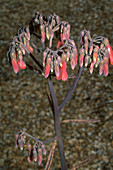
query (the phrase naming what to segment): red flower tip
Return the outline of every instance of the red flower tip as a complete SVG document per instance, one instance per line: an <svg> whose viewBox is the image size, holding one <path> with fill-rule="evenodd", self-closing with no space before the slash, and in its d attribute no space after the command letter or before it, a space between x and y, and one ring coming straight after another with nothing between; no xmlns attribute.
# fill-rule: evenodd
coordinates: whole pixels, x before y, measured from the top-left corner
<svg viewBox="0 0 113 170"><path fill-rule="evenodd" d="M57 48L58 49L65 44L64 43L63 41L62 41L58 41Z"/></svg>
<svg viewBox="0 0 113 170"><path fill-rule="evenodd" d="M27 49L31 52L29 53L33 53L33 48L31 46L27 45L26 44Z"/></svg>
<svg viewBox="0 0 113 170"><path fill-rule="evenodd" d="M62 80L65 81L67 80L68 76L66 69L66 62L64 62L62 63L61 72L62 76Z"/></svg>
<svg viewBox="0 0 113 170"><path fill-rule="evenodd" d="M104 64L104 75L107 76L108 74L108 64Z"/></svg>
<svg viewBox="0 0 113 170"><path fill-rule="evenodd" d="M17 62L16 59L13 58L12 60L12 64L14 72L17 74L18 71L19 73L19 67Z"/></svg>
<svg viewBox="0 0 113 170"><path fill-rule="evenodd" d="M106 48L107 48L110 61L110 65L111 63L113 66L113 51L110 45L107 45Z"/></svg>
<svg viewBox="0 0 113 170"><path fill-rule="evenodd" d="M46 79L49 75L50 71L50 64L46 64L45 69L45 77Z"/></svg>

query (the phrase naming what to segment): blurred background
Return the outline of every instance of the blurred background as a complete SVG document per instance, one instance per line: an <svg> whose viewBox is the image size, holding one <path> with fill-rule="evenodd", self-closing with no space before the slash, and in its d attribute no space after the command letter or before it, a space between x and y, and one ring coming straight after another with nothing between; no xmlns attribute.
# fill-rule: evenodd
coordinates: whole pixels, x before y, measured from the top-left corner
<svg viewBox="0 0 113 170"><path fill-rule="evenodd" d="M14 143L14 134L21 128L25 128L26 131L35 137L42 140L48 140L54 137L53 117L46 94L46 81L44 78L29 70L25 70L20 72L16 75L7 60L7 53L10 41L15 35L19 28L28 25L30 20L34 15L35 11L39 11L46 15L55 13L60 16L61 19L69 22L71 26L71 39L74 39L78 49L79 49L80 31L85 28L91 31L91 35L95 34L104 36L108 38L113 49L113 0L106 1L106 0L98 1L100 0L59 0L55 1L51 0L0 0L0 139L0 170L14 169L19 170L27 169L32 170L36 169L43 170L47 161L47 157L43 156L43 161L41 166L38 166L38 163L33 163L29 164L27 161L27 150L25 149L21 153L20 149L16 149ZM97 68L91 76L88 69L84 69L82 75L75 91L62 112L61 120L70 118L79 119L101 119L101 123L89 124L62 123L62 132L68 169L72 168L92 154L96 154L95 159L87 165L78 169L83 170L113 170L113 66L109 66L109 77L99 76ZM65 82L54 80L54 88L57 93L58 103L62 101L68 90L72 81L71 79ZM50 170L56 170L60 169L60 163L58 149L56 148L53 162ZM46 146L48 155L52 145L51 143Z"/></svg>

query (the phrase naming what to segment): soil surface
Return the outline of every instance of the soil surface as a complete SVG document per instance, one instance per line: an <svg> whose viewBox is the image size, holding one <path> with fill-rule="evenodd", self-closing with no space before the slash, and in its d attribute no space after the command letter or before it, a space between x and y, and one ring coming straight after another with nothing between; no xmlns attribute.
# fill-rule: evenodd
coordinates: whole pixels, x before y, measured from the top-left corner
<svg viewBox="0 0 113 170"><path fill-rule="evenodd" d="M69 22L71 26L71 38L74 39L77 46L79 49L80 31L85 28L91 31L91 35L95 34L104 36L108 38L113 48L113 0L106 1L106 0L98 1L100 0L61 0L54 1L38 0L0 0L0 139L0 170L5 170L9 169L14 170L32 170L36 169L43 170L47 161L47 157L43 156L43 160L41 166L36 163L27 163L27 150L21 151L15 147L14 140L14 136L20 128L25 128L26 131L35 137L42 140L48 140L54 137L53 117L46 94L46 86L47 82L46 79L27 69L20 72L16 75L13 71L7 60L7 54L9 43L19 28L28 25L29 21L34 15L35 11L42 11L43 15L53 14L54 12L61 17L61 19ZM72 168L92 154L96 155L94 160L84 167L78 168L81 170L113 170L113 66L109 66L109 77L99 76L98 69L94 71L92 75L90 74L88 69L84 69L76 89L67 104L62 111L61 120L73 118L74 119L99 119L102 121L94 124L90 123L88 124L82 123L62 123L62 133L68 169ZM72 79L65 82L53 80L53 81L59 104L63 99L72 82ZM56 146L53 162L51 166L51 170L56 170L61 169L58 149ZM52 144L48 144L46 147L48 156Z"/></svg>

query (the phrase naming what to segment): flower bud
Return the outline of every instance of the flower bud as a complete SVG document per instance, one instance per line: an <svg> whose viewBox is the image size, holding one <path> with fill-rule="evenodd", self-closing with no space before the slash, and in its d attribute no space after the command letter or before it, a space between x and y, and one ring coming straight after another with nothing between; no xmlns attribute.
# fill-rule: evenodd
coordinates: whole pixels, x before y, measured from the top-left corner
<svg viewBox="0 0 113 170"><path fill-rule="evenodd" d="M102 60L100 61L99 70L99 74L102 75L104 68L104 61Z"/></svg>
<svg viewBox="0 0 113 170"><path fill-rule="evenodd" d="M72 52L71 55L71 67L73 71L75 67L75 61L74 56L74 52Z"/></svg>
<svg viewBox="0 0 113 170"><path fill-rule="evenodd" d="M75 65L76 67L78 60L77 48L75 48L77 47L73 48L74 55Z"/></svg>
<svg viewBox="0 0 113 170"><path fill-rule="evenodd" d="M85 50L85 54L88 54L88 37L86 36L84 37L85 45L84 43Z"/></svg>
<svg viewBox="0 0 113 170"><path fill-rule="evenodd" d="M41 147L42 148L43 154L46 155L46 151L45 146L43 143Z"/></svg>
<svg viewBox="0 0 113 170"><path fill-rule="evenodd" d="M60 19L58 15L56 15L56 20L58 25L60 23Z"/></svg>
<svg viewBox="0 0 113 170"><path fill-rule="evenodd" d="M31 144L29 142L27 146L28 150L28 154L30 157L31 153Z"/></svg>
<svg viewBox="0 0 113 170"><path fill-rule="evenodd" d="M85 31L83 29L80 33L80 43L82 46L84 42L83 41L83 36L85 35Z"/></svg>
<svg viewBox="0 0 113 170"><path fill-rule="evenodd" d="M40 147L38 150L38 164L41 165L42 159L42 149Z"/></svg>
<svg viewBox="0 0 113 170"><path fill-rule="evenodd" d="M84 53L84 49L82 47L80 50L79 63L80 67L84 66L83 65Z"/></svg>
<svg viewBox="0 0 113 170"><path fill-rule="evenodd" d="M70 24L67 24L67 28L66 39L69 39L70 35Z"/></svg>
<svg viewBox="0 0 113 170"><path fill-rule="evenodd" d="M87 67L89 63L90 56L88 55L86 55L85 58L85 67Z"/></svg>
<svg viewBox="0 0 113 170"><path fill-rule="evenodd" d="M48 26L46 26L46 36L48 40L50 39L50 35Z"/></svg>
<svg viewBox="0 0 113 170"><path fill-rule="evenodd" d="M45 71L45 77L46 79L49 75L51 66L51 59L52 58L48 57L46 62Z"/></svg>
<svg viewBox="0 0 113 170"><path fill-rule="evenodd" d="M36 146L34 144L33 149L33 161L36 162L38 158L37 155L37 153Z"/></svg>
<svg viewBox="0 0 113 170"><path fill-rule="evenodd" d="M66 60L66 56L67 58L66 53L63 53L62 56L62 62L65 62Z"/></svg>
<svg viewBox="0 0 113 170"><path fill-rule="evenodd" d="M21 137L18 141L20 149L21 150L23 150L23 147L22 136Z"/></svg>
<svg viewBox="0 0 113 170"><path fill-rule="evenodd" d="M58 78L59 75L59 71L60 73L59 69L59 65L58 60L56 60L54 61L55 69L55 73Z"/></svg>
<svg viewBox="0 0 113 170"><path fill-rule="evenodd" d="M91 44L90 47L89 51L89 55L91 55L93 50L93 44Z"/></svg>
<svg viewBox="0 0 113 170"><path fill-rule="evenodd" d="M94 65L93 61L90 66L90 72L92 75Z"/></svg>
<svg viewBox="0 0 113 170"><path fill-rule="evenodd" d="M15 137L15 143L17 149L18 146L18 142L19 134L16 134Z"/></svg>
<svg viewBox="0 0 113 170"><path fill-rule="evenodd" d="M104 75L107 76L108 74L108 57L106 55L104 58Z"/></svg>
<svg viewBox="0 0 113 170"><path fill-rule="evenodd" d="M41 39L43 43L45 40L45 29L44 24L41 24L40 27L41 32L41 36L42 38Z"/></svg>
<svg viewBox="0 0 113 170"><path fill-rule="evenodd" d="M62 63L61 72L62 76L62 80L65 81L67 80L68 76L66 69L66 61Z"/></svg>

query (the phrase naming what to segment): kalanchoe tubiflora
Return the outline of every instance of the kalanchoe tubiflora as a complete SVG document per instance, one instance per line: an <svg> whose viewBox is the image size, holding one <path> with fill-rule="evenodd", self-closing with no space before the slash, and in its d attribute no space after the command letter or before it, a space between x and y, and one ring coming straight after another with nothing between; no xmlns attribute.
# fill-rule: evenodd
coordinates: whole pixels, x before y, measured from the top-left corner
<svg viewBox="0 0 113 170"><path fill-rule="evenodd" d="M89 68L90 73L92 74L94 69L95 68L99 67L99 74L107 76L108 74L109 64L113 65L113 51L107 38L101 36L93 35L93 37L90 36L90 32L85 29L81 31L80 36L80 46L79 53L77 52L77 48L74 41L70 37L70 24L65 21L60 21L60 18L55 13L47 17L42 15L42 13L36 12L34 17L31 20L28 27L24 27L19 29L16 36L13 39L10 44L9 50L7 54L9 61L12 65L14 72L17 73L22 69L28 68L44 76L47 80L47 94L51 108L53 113L54 121L55 137L47 141L42 141L33 137L27 133L23 130L17 133L15 137L15 142L16 146L23 150L25 143L27 142L28 156L28 162L34 162L38 161L39 166L41 164L43 155L47 155L46 154L45 144L53 142L52 148L48 157L48 160L45 167L45 170L49 169L51 165L55 149L57 142L60 155L61 167L63 170L67 170L64 147L61 134L60 119L61 111L66 104L73 92L77 84L82 72L84 66ZM69 77L74 78L74 80L67 94L64 99L60 105L58 105L57 99L55 94L52 81L52 77L56 77L57 80L61 80L66 81ZM81 120L72 119L68 120L64 120L63 122L68 122L95 123L100 121L98 120ZM77 74L78 75L70 76L68 66L70 65L72 70L74 70L78 64L79 70ZM92 159L93 159L93 155L87 159L72 169L75 169L84 165ZM37 66L36 67L29 62L29 57L33 60ZM29 137L28 142L25 137ZM31 144L32 139L35 143Z"/></svg>
<svg viewBox="0 0 113 170"><path fill-rule="evenodd" d="M80 36L81 37L80 40L81 47L80 52L79 61L80 67L82 67L84 62L85 67L90 66L90 73L92 74L94 67L96 68L99 67L99 73L100 75L104 74L106 77L108 74L108 69L110 64L112 64L113 66L113 51L109 43L109 40L106 38L101 36L97 36L96 33L91 39L90 32L85 29L81 31ZM85 60L83 63L83 59L85 59Z"/></svg>
<svg viewBox="0 0 113 170"><path fill-rule="evenodd" d="M29 164L31 162L36 162L37 160L39 165L40 165L42 161L42 156L45 155L46 155L46 151L45 146L43 142L44 141L41 141L33 137L27 133L23 130L23 129L19 131L15 136L15 144L17 148L19 146L20 149L23 150L25 144L27 144L28 156L27 161L28 159ZM31 144L31 140L35 141L34 142L34 144ZM29 139L27 142L26 138L30 138Z"/></svg>
<svg viewBox="0 0 113 170"><path fill-rule="evenodd" d="M38 37L39 41L41 41L43 45L47 44L48 42L48 46L43 48L40 55L41 55L42 60L42 65L43 69L41 71L45 77L46 78L52 73L56 74L56 79L58 80L63 79L61 80L66 81L68 77L67 68L67 63L69 60L72 70L73 70L78 63L78 58L77 49L74 40L70 40L70 26L68 22L64 21L60 21L60 17L55 14L54 15L50 15L47 17L43 16L41 13L37 12L36 11L35 16L30 22L29 27L20 28L18 31L17 35L15 36L10 44L10 47L8 52L8 56L11 63L15 72L16 73L20 71L20 69L24 69L26 68L26 64L24 60L24 58L29 56L27 55L29 55L33 54L35 45L32 41L31 36L32 34ZM99 65L99 72L100 76L103 72L106 77L108 74L109 63L113 65L113 51L111 47L107 38L100 36L94 35L91 39L90 32L85 29L81 31L80 36L80 41L81 47L79 51L79 64L82 68L84 64L86 68L90 66L90 73L92 73L95 66L96 69ZM53 39L57 39L56 50L52 50L53 43Z"/></svg>

